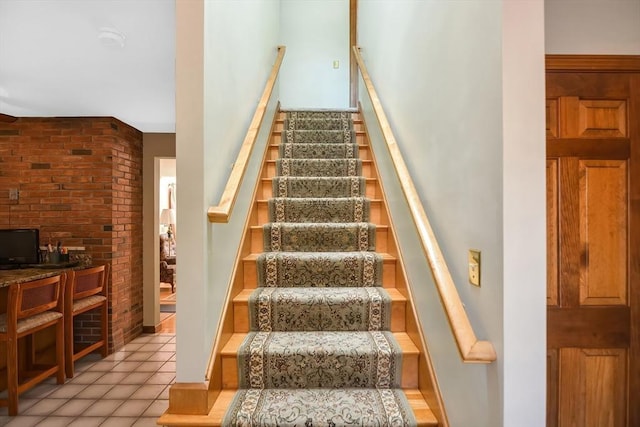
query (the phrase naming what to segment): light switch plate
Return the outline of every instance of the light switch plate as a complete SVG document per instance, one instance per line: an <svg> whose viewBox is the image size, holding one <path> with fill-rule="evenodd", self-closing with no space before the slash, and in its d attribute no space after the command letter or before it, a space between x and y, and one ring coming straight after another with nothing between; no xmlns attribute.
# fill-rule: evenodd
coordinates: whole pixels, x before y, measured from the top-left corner
<svg viewBox="0 0 640 427"><path fill-rule="evenodd" d="M481 261L481 252L478 250L470 249L468 255L468 270L469 282L474 285L480 287Z"/></svg>

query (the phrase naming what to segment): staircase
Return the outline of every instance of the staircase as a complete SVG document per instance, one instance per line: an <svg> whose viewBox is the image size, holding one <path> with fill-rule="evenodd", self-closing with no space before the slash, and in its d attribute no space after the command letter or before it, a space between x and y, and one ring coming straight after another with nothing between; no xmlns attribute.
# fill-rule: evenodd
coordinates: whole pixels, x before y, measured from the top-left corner
<svg viewBox="0 0 640 427"><path fill-rule="evenodd" d="M207 384L185 383L171 389L169 410L157 421L163 426L449 426L408 285L365 126L356 112L277 112L247 220L207 374Z"/></svg>
<svg viewBox="0 0 640 427"><path fill-rule="evenodd" d="M243 288L233 297L233 332L220 351L221 390L205 424L201 418L198 425L303 426L377 425L382 426L438 426L438 421L419 390L429 389L428 361L414 341L416 322L395 254L395 242L371 153L360 120L353 121L351 112L297 111L282 114L268 152L247 237L249 253L242 261Z"/></svg>

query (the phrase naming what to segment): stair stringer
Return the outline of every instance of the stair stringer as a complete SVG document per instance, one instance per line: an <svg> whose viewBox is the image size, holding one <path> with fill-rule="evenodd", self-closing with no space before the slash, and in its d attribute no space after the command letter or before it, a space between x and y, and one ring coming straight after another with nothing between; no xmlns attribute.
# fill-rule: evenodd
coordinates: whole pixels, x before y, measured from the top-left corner
<svg viewBox="0 0 640 427"><path fill-rule="evenodd" d="M364 134L363 141L368 147L372 162L372 167L383 202L382 204L385 211L385 215L389 228L387 240L387 252L396 258L395 279L395 286L407 299L407 306L405 324L407 333L419 350L419 364L418 377L419 390L435 416L438 420L440 426L445 427L449 426L443 399L439 388L437 379L428 349L422 327L417 314L410 282L406 273L402 254L399 246L393 221L390 213L384 188L384 184L380 178L374 151L371 145L364 115L360 114Z"/></svg>

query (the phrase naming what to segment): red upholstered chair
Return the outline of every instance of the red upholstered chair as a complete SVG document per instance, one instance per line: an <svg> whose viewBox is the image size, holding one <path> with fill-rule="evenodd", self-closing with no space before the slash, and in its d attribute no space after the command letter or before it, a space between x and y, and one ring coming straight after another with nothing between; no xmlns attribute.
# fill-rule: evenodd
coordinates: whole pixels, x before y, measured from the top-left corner
<svg viewBox="0 0 640 427"><path fill-rule="evenodd" d="M0 405L8 407L9 415L13 416L18 414L18 396L38 383L56 373L57 384L64 384L64 353L63 296L66 277L64 273L53 277L17 284L10 285L8 293L7 312L0 315L0 341L5 341L7 366L7 386L8 398L0 400ZM35 347L33 340L35 333L49 327L55 327L55 366L37 366L35 358ZM27 338L26 353L27 367L19 367L18 340L23 337Z"/></svg>
<svg viewBox="0 0 640 427"><path fill-rule="evenodd" d="M106 358L108 351L108 303L107 284L110 265L106 264L99 266L70 272L65 293L65 356L66 376L71 379L74 375L74 365L77 360L96 350L101 348L101 356ZM74 317L87 312L96 308L100 308L100 338L94 342L86 345L75 345L74 340Z"/></svg>

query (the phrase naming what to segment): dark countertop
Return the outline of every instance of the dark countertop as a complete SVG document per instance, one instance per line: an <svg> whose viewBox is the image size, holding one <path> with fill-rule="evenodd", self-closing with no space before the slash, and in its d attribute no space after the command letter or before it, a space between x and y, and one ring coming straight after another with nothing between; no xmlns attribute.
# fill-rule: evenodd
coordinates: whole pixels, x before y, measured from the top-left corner
<svg viewBox="0 0 640 427"><path fill-rule="evenodd" d="M18 284L41 279L58 275L67 270L71 269L75 270L87 268L89 266L81 262L74 265L71 265L67 267L55 266L48 268L41 267L39 268L26 268L16 269L0 270L0 288L9 286L13 284Z"/></svg>

